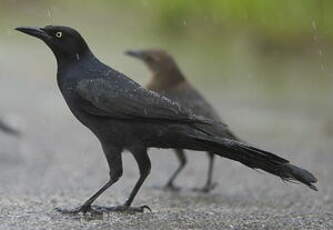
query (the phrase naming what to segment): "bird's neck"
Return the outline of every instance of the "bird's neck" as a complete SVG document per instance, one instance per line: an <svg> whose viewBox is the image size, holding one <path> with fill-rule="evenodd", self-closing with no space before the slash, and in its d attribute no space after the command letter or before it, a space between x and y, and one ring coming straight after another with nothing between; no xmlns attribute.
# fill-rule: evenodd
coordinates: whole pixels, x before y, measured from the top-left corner
<svg viewBox="0 0 333 230"><path fill-rule="evenodd" d="M87 73L91 67L92 65L93 67L96 62L99 62L95 56L89 51L90 52L85 53L81 53L77 54L80 56L74 55L64 57L60 57L56 56L57 62L57 79L58 85L61 89L67 85L67 86L73 84L75 85L80 78L82 78L82 75Z"/></svg>
<svg viewBox="0 0 333 230"><path fill-rule="evenodd" d="M55 55L57 62L58 66L58 70L64 70L68 68L72 67L80 63L85 61L90 58L94 56L89 49L85 49L84 51L69 53L71 54L63 53L55 53Z"/></svg>
<svg viewBox="0 0 333 230"><path fill-rule="evenodd" d="M154 71L150 82L147 86L154 90L162 90L172 88L184 82L185 82L185 78L178 68L173 68L166 71Z"/></svg>

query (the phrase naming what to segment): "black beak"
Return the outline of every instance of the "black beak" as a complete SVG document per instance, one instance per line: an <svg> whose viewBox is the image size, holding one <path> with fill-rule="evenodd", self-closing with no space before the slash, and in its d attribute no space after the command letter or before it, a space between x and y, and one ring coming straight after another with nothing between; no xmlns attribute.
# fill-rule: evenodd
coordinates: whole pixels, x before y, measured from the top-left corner
<svg viewBox="0 0 333 230"><path fill-rule="evenodd" d="M14 29L27 34L38 38L43 40L51 37L41 28L37 27L18 27Z"/></svg>
<svg viewBox="0 0 333 230"><path fill-rule="evenodd" d="M143 51L135 50L129 50L125 52L126 55L141 59L144 59L145 55Z"/></svg>

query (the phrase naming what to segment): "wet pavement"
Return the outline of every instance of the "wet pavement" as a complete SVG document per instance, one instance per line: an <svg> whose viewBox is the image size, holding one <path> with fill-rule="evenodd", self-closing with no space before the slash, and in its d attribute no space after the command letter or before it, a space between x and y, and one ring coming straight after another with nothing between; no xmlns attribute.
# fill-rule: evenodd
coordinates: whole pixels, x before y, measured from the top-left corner
<svg viewBox="0 0 333 230"><path fill-rule="evenodd" d="M111 213L100 216L70 216L62 215L55 211L55 207L74 208L81 204L108 179L108 168L97 139L70 114L56 86L54 61L45 46L35 60L29 59L29 53L19 55L17 62L26 61L28 69L16 68L15 61L7 60L7 65L2 64L0 78L3 83L0 98L1 113L14 117L23 133L22 137L18 139L0 134L0 229L124 229L328 229L333 229L333 169L332 138L324 128L326 120L310 110L291 106L274 107L248 98L242 102L238 101L227 101L222 93L214 92L207 93L224 118L240 137L259 146L274 152L313 172L319 179L319 192L314 192L302 185L284 183L278 178L246 168L238 163L219 158L215 163L214 179L219 185L211 194L202 194L194 192L190 189L204 185L207 163L206 154L195 152L188 152L189 164L175 182L184 188L179 192L166 192L154 188L163 184L177 166L176 158L170 150L150 150L152 165L151 173L135 200L134 205L148 205L153 211L138 214L118 213ZM124 153L123 161L124 169L124 176L97 200L96 204L107 206L118 205L125 201L138 177L138 170L136 164L130 154ZM50 63L47 67L39 68L39 64ZM46 60L38 60L45 55Z"/></svg>

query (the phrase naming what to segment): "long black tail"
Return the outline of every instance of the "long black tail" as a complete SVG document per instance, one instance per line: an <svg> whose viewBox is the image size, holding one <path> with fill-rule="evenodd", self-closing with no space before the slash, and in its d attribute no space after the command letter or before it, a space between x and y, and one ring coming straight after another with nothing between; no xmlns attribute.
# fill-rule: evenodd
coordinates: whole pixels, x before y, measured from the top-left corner
<svg viewBox="0 0 333 230"><path fill-rule="evenodd" d="M289 161L278 156L274 154L251 146L247 144L234 140L228 139L222 138L224 139L204 139L206 140L200 139L201 144L205 145L206 148L220 156L241 162L243 164L254 169L260 169L280 177L281 178L286 181L298 181L306 185L312 189L317 191L317 187L312 184L317 182L317 180L313 174L304 169L298 167L289 163Z"/></svg>

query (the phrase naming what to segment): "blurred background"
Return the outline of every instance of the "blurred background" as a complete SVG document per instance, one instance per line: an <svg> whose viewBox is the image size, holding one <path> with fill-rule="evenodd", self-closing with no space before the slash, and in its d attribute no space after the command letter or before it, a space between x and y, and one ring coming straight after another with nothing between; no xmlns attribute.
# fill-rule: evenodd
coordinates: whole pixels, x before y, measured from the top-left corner
<svg viewBox="0 0 333 230"><path fill-rule="evenodd" d="M0 134L1 193L14 194L12 199L17 200L17 194L24 195L28 201L44 200L38 206L43 209L48 196L55 196L54 202L60 205L67 205L62 194L75 200L68 205L77 204L107 179L107 168L98 143L87 130L71 116L56 85L56 63L52 53L42 42L14 31L17 26L31 25L42 26L50 24L68 25L80 31L97 57L104 62L142 84L149 80L149 72L141 62L124 55L124 51L130 49L163 48L173 55L185 75L213 104L227 123L240 137L261 147L277 152L314 172L320 179L321 197L311 207L332 203L332 172L333 100L333 2L329 0L304 0L300 1L276 0L124 0L120 1L112 0L81 1L77 0L0 0L0 116L17 126L24 134L19 140ZM304 191L298 186L284 186L267 176L260 176L237 164L220 160L216 165L216 176L221 184L228 178L232 178L227 189L220 185L217 191L232 200L236 198L231 194L249 199L257 199L255 190L264 185L260 191L270 199L288 196L295 198L291 191ZM152 173L147 184L161 184L177 165L174 156L168 150L154 151L152 155L153 167L161 170L160 174ZM195 157L177 182L188 187L205 179L206 159L204 155L193 153ZM125 155L125 176L116 196L112 198L105 196L107 201L123 200L136 179L136 165L130 156ZM158 201L159 195L149 193L137 199L151 202L151 196ZM71 194L72 190L79 191L79 195ZM9 210L13 208L10 203L6 203ZM102 164L104 170L96 170ZM51 202L48 207L57 206Z"/></svg>

